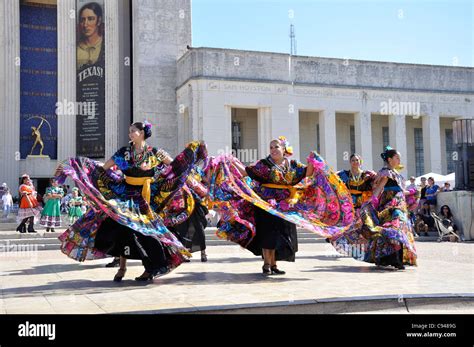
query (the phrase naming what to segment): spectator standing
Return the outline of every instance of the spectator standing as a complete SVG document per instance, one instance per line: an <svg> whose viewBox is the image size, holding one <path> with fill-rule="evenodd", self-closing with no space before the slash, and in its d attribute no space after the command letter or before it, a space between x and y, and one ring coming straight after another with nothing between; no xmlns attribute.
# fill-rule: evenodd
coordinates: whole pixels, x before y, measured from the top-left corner
<svg viewBox="0 0 474 347"><path fill-rule="evenodd" d="M13 204L13 199L9 189L7 188L6 192L2 195L3 211L3 218L6 219L7 219L10 212L12 208Z"/></svg>
<svg viewBox="0 0 474 347"><path fill-rule="evenodd" d="M440 187L439 186L435 184L435 181L433 177L429 177L428 180L428 186L426 190L426 201L430 207L430 212L435 212L435 208L437 203L437 195L440 189Z"/></svg>

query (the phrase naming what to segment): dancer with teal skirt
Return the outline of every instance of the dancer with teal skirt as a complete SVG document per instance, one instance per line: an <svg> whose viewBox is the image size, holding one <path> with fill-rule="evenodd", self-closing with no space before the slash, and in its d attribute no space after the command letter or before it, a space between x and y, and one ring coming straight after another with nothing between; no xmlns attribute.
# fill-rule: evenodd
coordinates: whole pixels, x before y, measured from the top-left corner
<svg viewBox="0 0 474 347"><path fill-rule="evenodd" d="M64 190L59 186L57 181L53 178L50 180L51 186L47 188L45 195L46 204L45 205L41 215L40 224L46 227L46 232L55 232L55 228L60 227L61 225L61 210L60 212L61 199L64 195Z"/></svg>
<svg viewBox="0 0 474 347"><path fill-rule="evenodd" d="M74 224L83 214L82 207L84 204L83 198L79 194L79 190L76 186L72 190L72 198L68 201L69 207L69 211L68 213L70 225Z"/></svg>

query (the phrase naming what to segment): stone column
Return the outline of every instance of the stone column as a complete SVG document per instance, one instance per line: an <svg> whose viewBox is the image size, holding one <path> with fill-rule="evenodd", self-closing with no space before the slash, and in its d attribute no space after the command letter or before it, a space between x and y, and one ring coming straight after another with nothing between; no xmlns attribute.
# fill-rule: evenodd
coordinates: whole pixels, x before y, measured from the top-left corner
<svg viewBox="0 0 474 347"><path fill-rule="evenodd" d="M202 140L204 139L202 110L200 101L199 83L195 81L189 81L187 84L182 86L177 97L177 122L178 130L177 134L178 140L178 151L182 151L187 143L191 141Z"/></svg>
<svg viewBox="0 0 474 347"><path fill-rule="evenodd" d="M271 140L272 130L272 122L271 107L263 107L258 109L258 158L262 158L266 157L269 153L269 144Z"/></svg>
<svg viewBox="0 0 474 347"><path fill-rule="evenodd" d="M389 115L389 132L390 146L398 150L401 155L401 162L405 167L401 172L406 178L407 172L407 149L406 128L406 124L405 115Z"/></svg>
<svg viewBox="0 0 474 347"><path fill-rule="evenodd" d="M213 156L224 153L231 153L232 147L232 106L228 105L225 105L223 98L217 98L203 97L200 102L200 105L198 106L199 114L192 117L196 120L196 116L202 125L198 126L200 132L202 128L202 136L198 139L202 139L207 143L209 155ZM203 94L198 92L199 96ZM198 100L194 99L194 103Z"/></svg>
<svg viewBox="0 0 474 347"><path fill-rule="evenodd" d="M180 105L178 111L177 123L178 125L178 147L180 148L184 148L186 142L187 142L189 135L189 130L187 127L189 123L187 125L187 119L185 119L189 116L189 112L188 107L184 106L185 105ZM178 101L179 103L179 98Z"/></svg>
<svg viewBox="0 0 474 347"><path fill-rule="evenodd" d="M75 8L76 4L76 0L62 0L57 2L57 27L58 43L57 47L58 57L58 102L76 102L76 20L75 16L76 12ZM75 115L63 114L57 116L58 132L57 148L58 152L58 162L67 158L76 154L76 122Z"/></svg>
<svg viewBox="0 0 474 347"><path fill-rule="evenodd" d="M422 116L423 139L424 159L425 169L426 173L431 172L435 173L442 174L441 145L440 126L439 113L433 113L433 114Z"/></svg>
<svg viewBox="0 0 474 347"><path fill-rule="evenodd" d="M328 164L331 167L335 170L338 170L337 166L336 133L336 123L335 119L336 113L334 109L330 108L327 108L322 111L319 114L320 136L321 154Z"/></svg>
<svg viewBox="0 0 474 347"><path fill-rule="evenodd" d="M13 196L17 195L18 183L18 179L20 175L20 144L19 140L20 134L20 2L17 0L4 0L0 2L0 48L0 116L2 120L2 126L0 126L0 177L1 183L6 182L10 188Z"/></svg>
<svg viewBox="0 0 474 347"><path fill-rule="evenodd" d="M203 122L202 105L200 101L200 95L199 91L197 87L197 83L191 82L189 86L188 85L189 100L191 115L190 113L191 132L191 136L192 140L202 140L204 137Z"/></svg>
<svg viewBox="0 0 474 347"><path fill-rule="evenodd" d="M271 99L271 139L266 143L265 152L263 153L268 153L269 149L269 143L272 139L276 139L280 136L285 136L288 140L293 148L294 154L290 159L299 159L299 120L298 107L290 97L291 89L282 88L280 95L274 96Z"/></svg>
<svg viewBox="0 0 474 347"><path fill-rule="evenodd" d="M192 95L192 89L190 85L191 84L183 86L178 92L177 95L177 108L178 112L177 116L178 134L178 147L180 150L184 149L185 145L191 141L198 139L197 132L197 128L194 132L193 127L197 122L192 119L194 114L193 105L191 101Z"/></svg>
<svg viewBox="0 0 474 347"><path fill-rule="evenodd" d="M118 1L114 0L105 0L104 4L105 16L105 43L105 97L105 137L105 159L110 158L120 146L118 142L119 137L118 133L119 125L119 95L120 63L121 65L119 50L119 10Z"/></svg>
<svg viewBox="0 0 474 347"><path fill-rule="evenodd" d="M372 150L372 134L371 113L367 111L362 111L354 114L354 120L355 140L356 152L362 156L363 160L363 164L364 168L369 169L373 169Z"/></svg>
<svg viewBox="0 0 474 347"><path fill-rule="evenodd" d="M213 150L209 153L215 153L219 154L219 151L228 150L232 150L232 107L228 105L223 105L224 111L222 117L219 111L221 107L219 103L212 105L208 105L207 109L203 104L203 111L202 115L203 123L203 134L209 133L209 141L212 145L209 147ZM217 127L212 127L210 123L215 123ZM207 119L208 114L215 117ZM215 110L207 112L206 109ZM208 133L207 128L211 128Z"/></svg>
<svg viewBox="0 0 474 347"><path fill-rule="evenodd" d="M297 106L293 104L290 104L290 108L292 108L289 115L289 128L288 135L290 143L293 148L294 152L293 156L291 158L298 160L299 159L304 163L306 163L306 159L307 153L305 153L303 157L300 158L300 127L299 110Z"/></svg>

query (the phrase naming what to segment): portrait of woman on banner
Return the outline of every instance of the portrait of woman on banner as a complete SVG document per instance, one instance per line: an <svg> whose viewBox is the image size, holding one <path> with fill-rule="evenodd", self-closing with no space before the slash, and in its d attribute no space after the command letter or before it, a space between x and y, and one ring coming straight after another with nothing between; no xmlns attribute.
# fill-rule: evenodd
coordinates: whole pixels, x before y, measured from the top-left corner
<svg viewBox="0 0 474 347"><path fill-rule="evenodd" d="M78 14L78 29L77 58L77 68L81 69L87 66L95 65L104 66L104 61L105 42L104 37L104 19L102 6L96 2L91 2L82 6Z"/></svg>

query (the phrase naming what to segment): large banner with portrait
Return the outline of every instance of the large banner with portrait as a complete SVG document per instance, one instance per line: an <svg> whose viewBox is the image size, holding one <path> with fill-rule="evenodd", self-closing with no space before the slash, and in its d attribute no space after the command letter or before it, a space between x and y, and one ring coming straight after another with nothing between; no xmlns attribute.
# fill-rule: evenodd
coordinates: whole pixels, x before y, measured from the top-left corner
<svg viewBox="0 0 474 347"><path fill-rule="evenodd" d="M94 2L83 0L76 0L77 10L77 43L76 47L77 77L77 97L76 146L77 155L93 158L105 158L105 25L104 0L98 0Z"/></svg>

